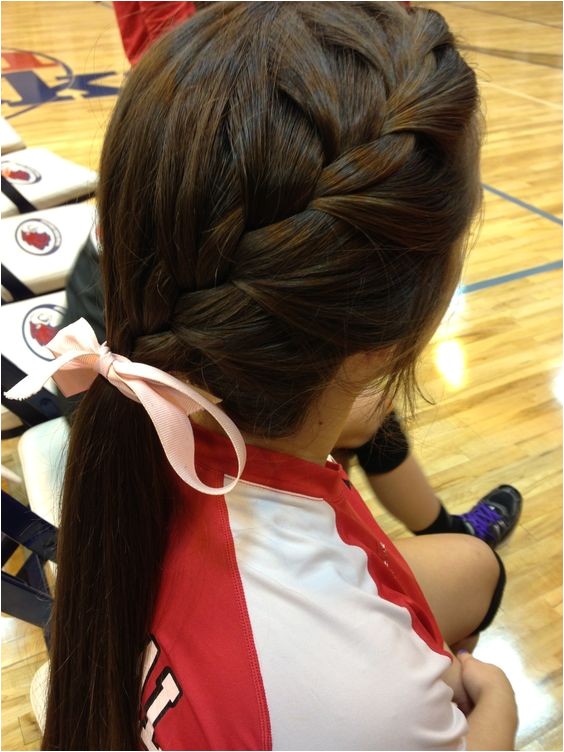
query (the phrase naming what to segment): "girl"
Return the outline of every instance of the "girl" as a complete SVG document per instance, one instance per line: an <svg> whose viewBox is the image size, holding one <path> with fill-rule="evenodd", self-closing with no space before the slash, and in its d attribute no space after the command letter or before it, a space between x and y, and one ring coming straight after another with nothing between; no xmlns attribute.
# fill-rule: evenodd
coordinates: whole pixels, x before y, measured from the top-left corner
<svg viewBox="0 0 564 752"><path fill-rule="evenodd" d="M386 404L401 387L412 393L414 363L444 312L460 276L465 236L480 199L478 101L475 76L456 51L452 36L438 13L386 3L237 3L215 3L155 44L131 73L109 126L102 157L99 200L108 344L100 347L84 321L67 327L51 342L59 384L68 394L90 386L74 420L64 490L45 749L463 749L510 749L517 717L511 688L501 671L465 655L453 662L445 645L458 646L492 621L504 585L502 563L485 543L471 536L435 535L392 543L381 532L340 466L328 458L355 399L370 384Z"/></svg>

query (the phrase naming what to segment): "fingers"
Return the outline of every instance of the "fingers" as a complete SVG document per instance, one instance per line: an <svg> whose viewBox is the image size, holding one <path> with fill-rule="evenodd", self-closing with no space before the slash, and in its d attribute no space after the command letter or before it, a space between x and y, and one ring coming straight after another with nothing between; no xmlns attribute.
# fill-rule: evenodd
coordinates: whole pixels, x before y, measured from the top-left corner
<svg viewBox="0 0 564 752"><path fill-rule="evenodd" d="M479 634L462 639L450 647L456 655L460 650L464 650L470 653L472 653L476 646L479 640Z"/></svg>
<svg viewBox="0 0 564 752"><path fill-rule="evenodd" d="M468 660L472 659L476 660L467 649L464 648L460 649L456 652L457 659L458 657L459 661L463 664L469 661Z"/></svg>

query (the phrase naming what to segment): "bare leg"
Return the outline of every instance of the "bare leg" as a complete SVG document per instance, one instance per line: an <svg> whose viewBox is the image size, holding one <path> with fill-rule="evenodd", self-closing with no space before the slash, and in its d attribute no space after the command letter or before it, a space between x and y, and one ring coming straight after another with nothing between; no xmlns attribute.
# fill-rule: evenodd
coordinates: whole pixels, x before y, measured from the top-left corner
<svg viewBox="0 0 564 752"><path fill-rule="evenodd" d="M452 534L439 534L430 536L397 540L394 543L411 568L434 614L446 642L452 646L469 637L482 622L489 608L500 574L498 562L489 546L477 538Z"/></svg>
<svg viewBox="0 0 564 752"><path fill-rule="evenodd" d="M440 511L441 505L439 500L414 456L410 453L398 467L387 473L375 475L366 475L370 485L381 503L392 515L398 519L411 531L417 531L425 529L435 521Z"/></svg>
<svg viewBox="0 0 564 752"><path fill-rule="evenodd" d="M387 511L402 522L409 530L416 531L423 530L435 521L439 513L441 504L414 456L410 453L398 467L388 473L380 474L366 474L367 479L378 499ZM347 471L353 453L351 449L333 449L332 455Z"/></svg>
<svg viewBox="0 0 564 752"><path fill-rule="evenodd" d="M445 532L472 535L486 540L494 548L508 536L517 523L521 509L521 496L517 490L507 485L502 485L490 491L464 515L450 515L437 496L416 459L410 451L407 437L393 412L385 415L384 424L379 427L374 417L367 423L358 412L361 407L356 407L351 413L343 431L339 437L333 454L346 468L351 454L355 453L373 491L383 506L413 533L437 534ZM376 427L376 432L366 440L366 430Z"/></svg>
<svg viewBox="0 0 564 752"><path fill-rule="evenodd" d="M382 505L411 531L417 531L425 529L437 519L441 505L421 468L410 452L404 461L395 469L385 473L371 474L366 472L367 479ZM383 405L380 410L374 411L374 396L369 394L358 399L354 406L332 453L334 457L344 468L348 469L349 460L355 449L371 439L377 432L392 409L392 405Z"/></svg>

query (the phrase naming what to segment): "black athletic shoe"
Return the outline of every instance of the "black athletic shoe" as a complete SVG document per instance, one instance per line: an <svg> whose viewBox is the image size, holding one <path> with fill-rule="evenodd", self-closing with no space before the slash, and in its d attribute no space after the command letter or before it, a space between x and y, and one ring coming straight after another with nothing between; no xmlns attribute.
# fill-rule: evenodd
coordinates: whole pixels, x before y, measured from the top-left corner
<svg viewBox="0 0 564 752"><path fill-rule="evenodd" d="M494 548L507 538L514 528L520 516L522 505L522 496L517 489L509 485L501 485L486 494L469 512L458 516L467 528L468 533L483 540Z"/></svg>

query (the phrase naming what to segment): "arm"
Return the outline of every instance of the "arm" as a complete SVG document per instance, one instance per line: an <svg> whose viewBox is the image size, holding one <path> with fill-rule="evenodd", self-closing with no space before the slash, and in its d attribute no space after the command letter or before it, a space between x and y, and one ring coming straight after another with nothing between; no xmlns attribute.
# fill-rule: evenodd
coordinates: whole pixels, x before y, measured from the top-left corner
<svg viewBox="0 0 564 752"><path fill-rule="evenodd" d="M467 750L513 750L515 746L515 737L517 729L517 709L513 690L503 671L497 667L477 660L467 653L460 653L459 657L462 670L462 681L470 699L474 706L467 719L469 730L467 737Z"/></svg>

